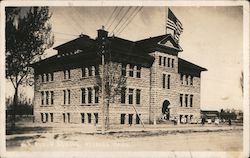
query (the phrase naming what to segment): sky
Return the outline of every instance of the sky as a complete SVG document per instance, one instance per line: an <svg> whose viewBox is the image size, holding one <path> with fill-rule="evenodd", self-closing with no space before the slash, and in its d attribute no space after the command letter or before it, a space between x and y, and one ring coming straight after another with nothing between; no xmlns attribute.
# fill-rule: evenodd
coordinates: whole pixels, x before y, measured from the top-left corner
<svg viewBox="0 0 250 158"><path fill-rule="evenodd" d="M216 110L230 108L239 109L243 109L243 96L240 83L240 78L243 67L243 14L242 7L233 6L235 7L170 7L170 8L183 25L184 30L180 37L180 45L184 51L179 53L179 57L194 63L209 70L201 73L201 109L205 109ZM131 18L132 13L137 8L133 7L116 8L116 13L120 12L115 20L115 14L110 18L115 7L52 7L51 10L53 14L50 21L52 25L52 30L55 36L55 43L53 47L57 46L78 37L81 33L86 34L93 38L98 34L96 30L100 29L102 25L116 36L133 41L164 34L166 21L166 7L143 7L131 21L127 21L128 25L122 25L128 17ZM23 88L29 97L33 96L33 88ZM51 49L46 51L46 57L56 54L55 50ZM10 95L14 91L8 90L6 95ZM118 29L122 26L126 26L125 29ZM6 84L9 89L10 83ZM124 13L128 10L128 14Z"/></svg>

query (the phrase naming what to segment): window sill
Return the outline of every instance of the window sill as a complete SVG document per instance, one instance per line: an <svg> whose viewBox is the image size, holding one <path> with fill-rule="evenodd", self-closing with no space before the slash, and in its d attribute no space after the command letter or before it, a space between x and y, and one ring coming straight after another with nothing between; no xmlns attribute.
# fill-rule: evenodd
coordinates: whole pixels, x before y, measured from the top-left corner
<svg viewBox="0 0 250 158"><path fill-rule="evenodd" d="M53 105L40 105L40 107L53 107Z"/></svg>
<svg viewBox="0 0 250 158"><path fill-rule="evenodd" d="M96 104L80 104L80 106L98 106L99 103L94 103Z"/></svg>

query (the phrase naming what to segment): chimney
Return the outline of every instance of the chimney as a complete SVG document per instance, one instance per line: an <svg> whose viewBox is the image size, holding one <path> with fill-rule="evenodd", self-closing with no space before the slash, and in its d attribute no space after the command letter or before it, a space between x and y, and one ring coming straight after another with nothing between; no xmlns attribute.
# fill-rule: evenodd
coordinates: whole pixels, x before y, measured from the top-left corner
<svg viewBox="0 0 250 158"><path fill-rule="evenodd" d="M100 39L102 39L102 37L106 37L104 38L108 37L108 32L104 30L104 26L102 26L102 29L97 30L98 34L97 38Z"/></svg>

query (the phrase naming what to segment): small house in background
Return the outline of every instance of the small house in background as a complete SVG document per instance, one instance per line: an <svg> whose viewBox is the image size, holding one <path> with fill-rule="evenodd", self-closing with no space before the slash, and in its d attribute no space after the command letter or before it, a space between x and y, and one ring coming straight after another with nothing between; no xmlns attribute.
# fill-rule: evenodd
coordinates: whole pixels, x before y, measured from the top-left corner
<svg viewBox="0 0 250 158"><path fill-rule="evenodd" d="M214 122L215 119L220 117L220 112L215 110L201 110L201 116L207 120L208 119L210 119Z"/></svg>

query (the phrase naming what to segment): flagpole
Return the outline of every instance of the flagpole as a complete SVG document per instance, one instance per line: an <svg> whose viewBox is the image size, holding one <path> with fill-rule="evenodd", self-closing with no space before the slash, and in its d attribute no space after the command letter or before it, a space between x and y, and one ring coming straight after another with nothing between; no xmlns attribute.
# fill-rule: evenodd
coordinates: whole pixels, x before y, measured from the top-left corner
<svg viewBox="0 0 250 158"><path fill-rule="evenodd" d="M165 21L164 25L165 29L165 34L169 33L167 31L167 27L168 13L168 6L167 8L166 6L164 15L165 17Z"/></svg>

